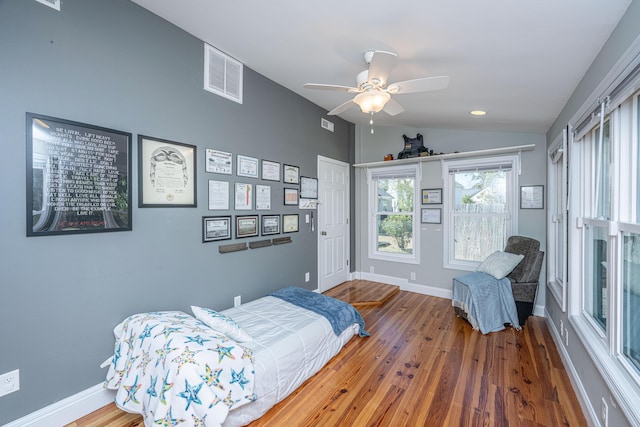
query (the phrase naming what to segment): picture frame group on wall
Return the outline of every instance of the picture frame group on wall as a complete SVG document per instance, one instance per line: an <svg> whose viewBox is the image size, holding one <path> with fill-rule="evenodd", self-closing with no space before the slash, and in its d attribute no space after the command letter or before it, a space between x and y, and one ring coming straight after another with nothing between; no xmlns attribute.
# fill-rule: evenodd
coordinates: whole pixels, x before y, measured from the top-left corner
<svg viewBox="0 0 640 427"><path fill-rule="evenodd" d="M196 146L139 134L138 139L138 175L139 189L138 204L139 208L148 207L197 207L196 192Z"/></svg>

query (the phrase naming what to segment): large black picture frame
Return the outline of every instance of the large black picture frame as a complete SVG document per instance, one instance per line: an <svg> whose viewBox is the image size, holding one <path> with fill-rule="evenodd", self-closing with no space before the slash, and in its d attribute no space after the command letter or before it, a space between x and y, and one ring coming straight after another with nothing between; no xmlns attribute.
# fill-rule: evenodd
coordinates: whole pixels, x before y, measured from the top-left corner
<svg viewBox="0 0 640 427"><path fill-rule="evenodd" d="M26 115L26 233L27 237L38 236L76 234L132 230L131 181L131 156L132 134L126 132L29 112Z"/></svg>

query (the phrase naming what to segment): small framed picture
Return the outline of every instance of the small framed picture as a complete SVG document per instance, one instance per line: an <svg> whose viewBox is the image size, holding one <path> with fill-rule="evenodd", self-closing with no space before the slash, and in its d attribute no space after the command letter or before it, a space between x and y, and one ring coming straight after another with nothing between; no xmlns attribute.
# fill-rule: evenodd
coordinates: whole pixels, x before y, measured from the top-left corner
<svg viewBox="0 0 640 427"><path fill-rule="evenodd" d="M216 173L223 174L232 175L232 153L226 152L221 151L207 148L205 151L206 160L205 158L205 168L206 172Z"/></svg>
<svg viewBox="0 0 640 427"><path fill-rule="evenodd" d="M262 160L262 180L275 181L279 182L281 178L280 177L281 163L267 160Z"/></svg>
<svg viewBox="0 0 640 427"><path fill-rule="evenodd" d="M264 235L269 235L280 234L280 215L262 215L261 220L261 235L266 236Z"/></svg>
<svg viewBox="0 0 640 427"><path fill-rule="evenodd" d="M421 213L421 223L434 224L441 224L441 214L442 210L439 208L422 208Z"/></svg>
<svg viewBox="0 0 640 427"><path fill-rule="evenodd" d="M544 185L534 185L532 186L521 186L520 203L520 209L544 209Z"/></svg>
<svg viewBox="0 0 640 427"><path fill-rule="evenodd" d="M442 189L422 189L422 204L442 204Z"/></svg>
<svg viewBox="0 0 640 427"><path fill-rule="evenodd" d="M307 199L318 199L318 180L315 178L300 176L300 198Z"/></svg>
<svg viewBox="0 0 640 427"><path fill-rule="evenodd" d="M282 223L283 233L290 233L299 231L299 214L284 214L282 217Z"/></svg>
<svg viewBox="0 0 640 427"><path fill-rule="evenodd" d="M283 166L283 182L291 184L299 184L299 167L285 164Z"/></svg>
<svg viewBox="0 0 640 427"><path fill-rule="evenodd" d="M203 222L203 234L202 241L203 243L215 241L231 239L231 216L205 216L202 218Z"/></svg>
<svg viewBox="0 0 640 427"><path fill-rule="evenodd" d="M258 159L241 155L237 155L236 175L245 177L258 178Z"/></svg>
<svg viewBox="0 0 640 427"><path fill-rule="evenodd" d="M253 200L253 185L245 183L235 183L235 197L234 195L235 202L234 204L235 210L252 210L253 206L252 202Z"/></svg>
<svg viewBox="0 0 640 427"><path fill-rule="evenodd" d="M258 215L246 215L244 216L236 216L236 238L240 238L256 236L258 235Z"/></svg>
<svg viewBox="0 0 640 427"><path fill-rule="evenodd" d="M298 189L296 188L284 188L284 205L298 205Z"/></svg>

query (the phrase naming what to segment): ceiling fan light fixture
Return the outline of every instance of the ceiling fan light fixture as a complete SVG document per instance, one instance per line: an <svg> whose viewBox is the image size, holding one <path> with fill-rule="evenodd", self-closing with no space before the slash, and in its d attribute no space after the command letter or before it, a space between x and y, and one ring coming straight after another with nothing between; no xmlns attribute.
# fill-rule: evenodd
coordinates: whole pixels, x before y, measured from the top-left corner
<svg viewBox="0 0 640 427"><path fill-rule="evenodd" d="M379 112L383 109L385 105L391 98L390 94L384 91L367 91L359 94L355 97L353 101L358 105L363 113L375 113Z"/></svg>

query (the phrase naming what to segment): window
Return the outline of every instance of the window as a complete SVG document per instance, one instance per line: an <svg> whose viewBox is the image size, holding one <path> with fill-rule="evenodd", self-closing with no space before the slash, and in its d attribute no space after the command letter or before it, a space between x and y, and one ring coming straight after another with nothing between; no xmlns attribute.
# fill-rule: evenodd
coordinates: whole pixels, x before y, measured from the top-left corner
<svg viewBox="0 0 640 427"><path fill-rule="evenodd" d="M385 167L368 170L369 188L369 257L371 258L413 263L419 263L419 228L416 201L419 200L418 194L420 178L419 164L409 166Z"/></svg>
<svg viewBox="0 0 640 427"><path fill-rule="evenodd" d="M507 239L517 228L515 215L517 211L517 187L515 170L518 163L517 155L484 159L475 159L445 162L445 172L447 176L444 185L444 192L450 202L445 205L445 217L450 218L445 224L445 267L472 270L494 251L503 250Z"/></svg>
<svg viewBox="0 0 640 427"><path fill-rule="evenodd" d="M571 191L571 218L578 227L570 227L571 242L578 250L571 253L571 273L576 275L573 284L575 291L570 293L570 318L583 342L630 418L640 422L640 410L630 401L640 395L640 163L638 148L640 125L640 91L631 96L614 104L604 103L593 115L595 123L588 120L578 129L572 149L572 178L576 184L576 189Z"/></svg>
<svg viewBox="0 0 640 427"><path fill-rule="evenodd" d="M566 128L560 137L550 146L548 153L548 188L547 197L548 201L547 266L548 287L562 310L566 312L566 268L567 254L566 250L567 232L567 158L564 154L567 148L568 132Z"/></svg>

